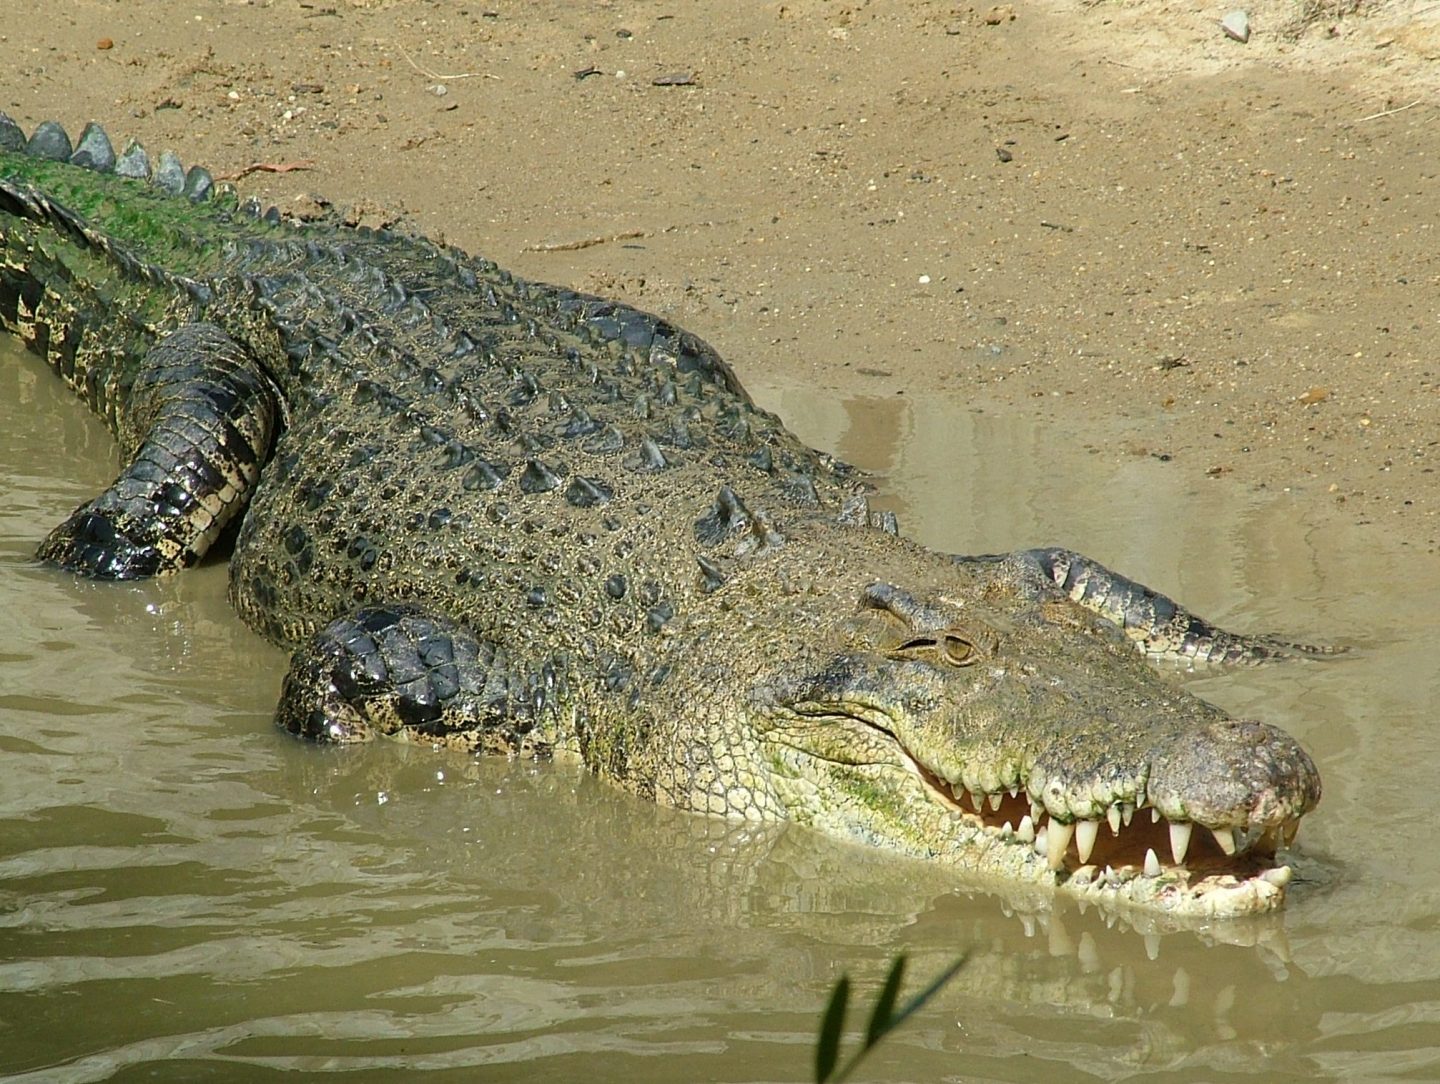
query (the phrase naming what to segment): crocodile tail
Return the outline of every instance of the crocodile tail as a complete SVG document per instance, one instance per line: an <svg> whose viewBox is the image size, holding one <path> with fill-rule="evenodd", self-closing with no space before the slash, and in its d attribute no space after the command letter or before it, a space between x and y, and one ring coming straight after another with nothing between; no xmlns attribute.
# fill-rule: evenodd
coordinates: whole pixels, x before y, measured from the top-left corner
<svg viewBox="0 0 1440 1084"><path fill-rule="evenodd" d="M210 288L199 281L174 273L139 258L111 236L87 222L82 216L23 182L0 178L0 212L54 231L72 243L112 263L125 278L183 291L202 303L210 301ZM8 237L10 231L0 226L0 237Z"/></svg>

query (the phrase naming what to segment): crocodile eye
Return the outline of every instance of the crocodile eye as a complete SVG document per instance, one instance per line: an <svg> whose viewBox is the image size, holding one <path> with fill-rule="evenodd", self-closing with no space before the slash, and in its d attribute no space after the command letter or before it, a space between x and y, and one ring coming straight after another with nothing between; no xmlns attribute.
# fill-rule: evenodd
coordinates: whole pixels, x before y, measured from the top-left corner
<svg viewBox="0 0 1440 1084"><path fill-rule="evenodd" d="M973 643L955 634L945 634L941 641L941 650L946 661L954 666L961 667L972 665L978 658L978 654Z"/></svg>
<svg viewBox="0 0 1440 1084"><path fill-rule="evenodd" d="M978 661L979 655L975 646L971 641L955 633L946 633L933 637L929 636L913 638L898 646L893 653L896 657L913 658L938 655L949 665L960 667L972 665Z"/></svg>

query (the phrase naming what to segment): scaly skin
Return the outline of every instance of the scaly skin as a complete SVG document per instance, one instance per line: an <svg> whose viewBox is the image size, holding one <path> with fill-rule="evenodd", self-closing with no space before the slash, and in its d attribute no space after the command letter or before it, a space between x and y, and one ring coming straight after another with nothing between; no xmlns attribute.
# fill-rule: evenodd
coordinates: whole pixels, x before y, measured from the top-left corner
<svg viewBox="0 0 1440 1084"><path fill-rule="evenodd" d="M109 420L133 462L111 488L55 530L40 556L83 574L114 579L166 573L193 563L231 518L243 516L231 565L231 598L247 624L295 651L276 715L283 728L319 741L360 742L382 734L485 752L543 755L562 749L629 791L686 810L760 820L785 819L1010 882L1057 886L1085 898L1185 915L1243 915L1279 906L1290 874L1274 857L1321 794L1316 767L1290 736L1263 723L1234 720L1155 675L1140 657L1246 662L1305 649L1219 631L1166 599L1077 555L1055 549L971 558L933 553L895 534L893 519L869 511L858 472L806 447L750 402L727 366L706 344L652 315L555 287L518 281L489 263L420 239L333 225L293 226L214 190L206 175L165 158L150 185L138 151L116 159L99 129L88 128L76 152L58 126L43 126L29 139L0 117L0 317Z"/></svg>

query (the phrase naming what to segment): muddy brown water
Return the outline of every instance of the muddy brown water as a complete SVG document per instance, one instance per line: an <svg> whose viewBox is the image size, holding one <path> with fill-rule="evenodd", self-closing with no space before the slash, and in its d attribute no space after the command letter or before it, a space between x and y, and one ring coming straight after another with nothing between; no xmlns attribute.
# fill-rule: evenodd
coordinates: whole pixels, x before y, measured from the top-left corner
<svg viewBox="0 0 1440 1084"><path fill-rule="evenodd" d="M1354 645L1343 661L1184 677L1196 693L1299 734L1322 767L1327 794L1302 830L1292 904L1282 915L1177 932L1040 897L1015 898L944 872L793 831L763 830L676 814L620 796L566 765L474 760L387 745L338 753L304 746L272 730L270 718L285 660L229 612L221 564L158 583L120 586L76 582L30 560L45 530L107 481L117 462L109 436L40 364L3 340L0 353L0 1075L16 1080L252 1080L346 1072L354 1079L808 1081L818 1014L833 980L848 970L868 1001L894 952L910 952L913 985L963 950L971 956L958 981L872 1058L866 1080L1427 1080L1440 1076L1440 870L1431 833L1440 744L1432 719L1440 696L1436 569L1374 524L1337 532L1319 526L1319 492L1248 490L1221 478L1186 487L1163 461L1088 449L1118 446L1091 433L1044 431L955 398L853 397L776 384L754 390L809 440L879 472L906 529L933 546L970 553L1062 541L1142 578L1226 624Z"/></svg>

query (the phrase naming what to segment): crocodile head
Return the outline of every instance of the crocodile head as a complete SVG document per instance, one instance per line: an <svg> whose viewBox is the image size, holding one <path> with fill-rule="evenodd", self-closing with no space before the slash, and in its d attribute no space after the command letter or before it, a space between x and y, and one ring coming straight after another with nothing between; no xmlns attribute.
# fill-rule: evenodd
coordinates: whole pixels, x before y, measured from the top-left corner
<svg viewBox="0 0 1440 1084"><path fill-rule="evenodd" d="M1318 770L1293 738L1271 725L1231 718L1150 669L1114 630L1062 599L1038 600L998 588L913 595L886 582L863 585L850 613L816 629L808 643L777 663L751 695L754 726L777 798L793 819L836 834L944 861L1010 882L1053 885L1082 898L1185 915L1238 915L1268 911L1282 903L1291 870L1275 858L1321 795Z"/></svg>

